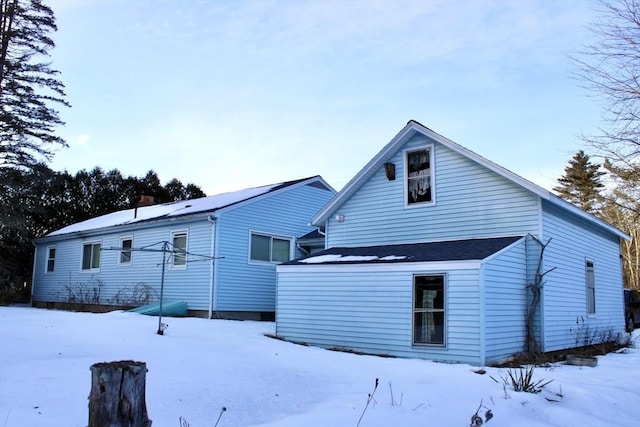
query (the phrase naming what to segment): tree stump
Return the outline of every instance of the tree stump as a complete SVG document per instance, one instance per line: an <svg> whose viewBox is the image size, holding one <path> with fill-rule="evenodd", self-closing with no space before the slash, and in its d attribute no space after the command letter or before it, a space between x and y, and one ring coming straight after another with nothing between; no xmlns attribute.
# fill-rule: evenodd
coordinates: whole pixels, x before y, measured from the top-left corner
<svg viewBox="0 0 640 427"><path fill-rule="evenodd" d="M151 422L147 414L145 394L146 372L146 363L131 361L117 361L98 363L91 366L92 378L92 384L89 399L89 427L151 427Z"/></svg>

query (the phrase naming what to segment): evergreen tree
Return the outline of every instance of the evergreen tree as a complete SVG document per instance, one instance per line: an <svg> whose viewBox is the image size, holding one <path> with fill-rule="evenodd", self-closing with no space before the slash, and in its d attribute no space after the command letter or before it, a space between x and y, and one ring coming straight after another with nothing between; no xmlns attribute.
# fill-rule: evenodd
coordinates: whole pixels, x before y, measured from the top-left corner
<svg viewBox="0 0 640 427"><path fill-rule="evenodd" d="M600 178L606 173L600 170L601 165L591 163L589 155L585 154L583 150L579 150L565 167L563 176L556 181L560 184L553 189L559 196L573 204L588 212L593 213L597 210L598 204L601 199L600 191L604 188Z"/></svg>
<svg viewBox="0 0 640 427"><path fill-rule="evenodd" d="M0 166L29 167L35 164L40 156L51 157L51 144L66 145L64 139L54 133L54 128L63 123L53 105L62 105L69 106L65 99L64 86L57 78L58 71L51 68L50 64L40 61L40 57L47 57L54 43L48 34L57 30L53 11L40 0L0 0Z"/></svg>

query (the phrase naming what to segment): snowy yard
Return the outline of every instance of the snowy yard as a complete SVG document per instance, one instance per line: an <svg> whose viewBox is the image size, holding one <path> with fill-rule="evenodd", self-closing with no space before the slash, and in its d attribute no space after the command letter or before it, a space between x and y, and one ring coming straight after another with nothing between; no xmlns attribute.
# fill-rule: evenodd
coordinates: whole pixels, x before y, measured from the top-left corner
<svg viewBox="0 0 640 427"><path fill-rule="evenodd" d="M540 394L518 393L493 381L507 375L505 369L487 368L484 376L473 372L479 367L436 363L428 361L384 358L349 354L296 345L265 337L263 333L273 333L274 324L189 318L167 318L168 328L164 336L157 335L157 318L122 312L102 314L76 313L17 307L0 307L0 427L82 427L87 425L91 373L89 368L93 363L128 359L147 362L147 408L154 427L178 427L181 416L193 427L213 427L223 405L228 408L220 420L219 427L267 426L272 427L356 426L377 378L380 384L361 422L360 427L467 426L481 401L495 415L487 426L640 426L640 350L636 348L598 358L597 368L580 367L558 364L551 368L535 368L534 378L553 380Z"/></svg>

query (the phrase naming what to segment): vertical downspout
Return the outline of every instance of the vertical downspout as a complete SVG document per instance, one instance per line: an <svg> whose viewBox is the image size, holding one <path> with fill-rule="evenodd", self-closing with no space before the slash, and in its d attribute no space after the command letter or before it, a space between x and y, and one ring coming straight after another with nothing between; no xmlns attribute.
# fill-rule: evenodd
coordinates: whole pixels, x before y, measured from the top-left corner
<svg viewBox="0 0 640 427"><path fill-rule="evenodd" d="M479 341L480 353L479 358L480 366L485 366L486 362L486 335L485 308L486 304L485 281L485 265L482 261L479 271L479 297L480 301L479 308L479 314L480 334Z"/></svg>
<svg viewBox="0 0 640 427"><path fill-rule="evenodd" d="M37 251L38 247L35 242L32 242L35 248L34 252L32 273L31 286L30 305L33 306L33 297L35 285L36 266L37 256Z"/></svg>
<svg viewBox="0 0 640 427"><path fill-rule="evenodd" d="M213 313L214 296L215 288L215 262L216 264L215 255L216 229L216 223L217 217L214 216L216 215L212 215L207 218L212 227L211 230L211 237L210 254L211 258L209 293L208 316L209 319L212 319Z"/></svg>

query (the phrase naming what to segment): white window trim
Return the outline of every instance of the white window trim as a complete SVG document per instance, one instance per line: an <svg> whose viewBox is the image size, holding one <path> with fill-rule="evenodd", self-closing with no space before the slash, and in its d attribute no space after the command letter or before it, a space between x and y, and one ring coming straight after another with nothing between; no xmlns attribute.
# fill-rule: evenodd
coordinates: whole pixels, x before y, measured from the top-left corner
<svg viewBox="0 0 640 427"><path fill-rule="evenodd" d="M80 264L80 272L85 273L92 273L99 272L101 267L95 268L83 269L84 246L88 245L92 245L99 244L100 246L100 267L102 264L101 253L102 241L100 240L94 240L90 241L84 241L81 243ZM92 259L93 257L93 252L92 254Z"/></svg>
<svg viewBox="0 0 640 427"><path fill-rule="evenodd" d="M412 288L411 311L411 340L412 346L419 348L430 348L447 349L447 338L448 334L447 331L448 303L447 275L443 273L416 273L412 275L411 284ZM443 283L443 329L443 340L442 344L436 344L417 342L415 340L415 308L416 286L415 279L420 276L438 276L442 277Z"/></svg>
<svg viewBox="0 0 640 427"><path fill-rule="evenodd" d="M170 241L172 250L173 248L174 237L178 235L185 234L185 251L189 252L188 251L189 243L189 234L188 229L180 229L178 230L172 230L170 236ZM180 265L174 264L174 256L171 252L168 263L171 270L187 270L188 261L188 256L189 255L185 254L185 260L184 264Z"/></svg>
<svg viewBox="0 0 640 427"><path fill-rule="evenodd" d="M273 253L272 242L274 238L276 239L289 241L289 260L293 260L295 247L294 245L295 241L294 237L281 235L260 231L253 230L249 230L248 245L248 251L247 255L249 264L260 265L273 265L273 266L283 263L278 261L269 261L255 260L251 258L251 238L253 234L271 238L270 253L270 258L272 258Z"/></svg>
<svg viewBox="0 0 640 427"><path fill-rule="evenodd" d="M124 248L123 243L126 240L131 240L131 248L133 248L133 240L134 242L133 236L124 236L120 238L120 251L118 251L118 266L120 266L127 267L132 265L133 255L133 251L129 249L130 257L128 262L122 262L122 253L126 251L122 248Z"/></svg>
<svg viewBox="0 0 640 427"><path fill-rule="evenodd" d="M435 152L434 143L403 150L403 175L404 207L407 209L411 209L429 206L434 206L436 202L435 167ZM408 170L407 157L408 153L425 150L425 149L429 151L430 165L430 173L431 195L432 200L429 202L425 202L410 204L408 202Z"/></svg>
<svg viewBox="0 0 640 427"><path fill-rule="evenodd" d="M595 267L595 262L589 258L585 258L584 266L585 276L586 312L588 317L595 317L597 312L596 297L596 290ZM590 311L590 293L588 265L590 262L592 266L593 292L593 309L594 310Z"/></svg>
<svg viewBox="0 0 640 427"><path fill-rule="evenodd" d="M57 249L55 245L51 245L53 246L47 246L46 249L46 254L44 270L45 270L45 274L50 274L55 272L55 263L57 255ZM55 254L53 258L53 261L54 265L52 270L48 269L50 259L50 252L51 248L55 250Z"/></svg>

